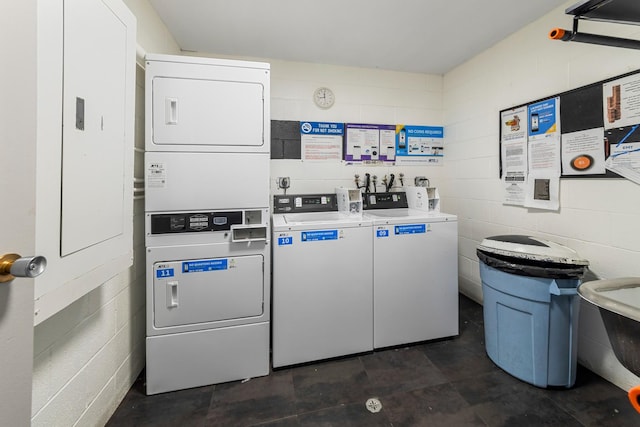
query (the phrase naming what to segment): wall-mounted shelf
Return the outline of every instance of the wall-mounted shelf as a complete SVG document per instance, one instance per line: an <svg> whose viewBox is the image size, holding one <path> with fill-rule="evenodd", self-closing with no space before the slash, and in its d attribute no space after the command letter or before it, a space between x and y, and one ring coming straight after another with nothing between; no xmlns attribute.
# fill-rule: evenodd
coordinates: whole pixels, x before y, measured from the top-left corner
<svg viewBox="0 0 640 427"><path fill-rule="evenodd" d="M640 25L640 3L636 0L583 0L566 9L564 13L573 15L580 19L584 19L619 23Z"/></svg>
<svg viewBox="0 0 640 427"><path fill-rule="evenodd" d="M573 22L573 27L571 31L559 28L552 29L549 33L549 38L556 40L581 42L586 43L634 49L640 49L640 40L629 39L596 34L582 33L578 31L578 23L582 19L616 23L640 25L640 3L636 0L583 0L566 9L565 14L574 15Z"/></svg>

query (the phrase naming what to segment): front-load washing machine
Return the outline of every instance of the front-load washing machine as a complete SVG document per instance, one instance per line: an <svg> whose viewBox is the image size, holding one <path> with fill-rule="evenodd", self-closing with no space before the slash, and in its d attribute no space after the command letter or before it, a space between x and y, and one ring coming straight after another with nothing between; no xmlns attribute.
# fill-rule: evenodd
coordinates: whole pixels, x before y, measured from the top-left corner
<svg viewBox="0 0 640 427"><path fill-rule="evenodd" d="M373 193L364 195L364 216L372 221L373 246L374 330L374 348L380 348L458 335L458 281L457 216L430 212L408 207L406 195L403 191L390 193Z"/></svg>
<svg viewBox="0 0 640 427"><path fill-rule="evenodd" d="M337 212L336 194L292 195L274 197L273 231L272 348L273 368L373 350L373 327L372 250L371 221L360 216Z"/></svg>

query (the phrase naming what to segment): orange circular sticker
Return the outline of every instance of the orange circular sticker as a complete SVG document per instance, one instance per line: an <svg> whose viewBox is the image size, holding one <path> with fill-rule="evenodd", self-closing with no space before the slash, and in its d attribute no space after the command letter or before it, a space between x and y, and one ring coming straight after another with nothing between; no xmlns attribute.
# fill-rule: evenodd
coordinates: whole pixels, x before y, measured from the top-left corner
<svg viewBox="0 0 640 427"><path fill-rule="evenodd" d="M583 171L588 169L592 166L593 162L593 158L591 156L587 155L580 155L572 159L571 163L570 163L572 168L579 171Z"/></svg>

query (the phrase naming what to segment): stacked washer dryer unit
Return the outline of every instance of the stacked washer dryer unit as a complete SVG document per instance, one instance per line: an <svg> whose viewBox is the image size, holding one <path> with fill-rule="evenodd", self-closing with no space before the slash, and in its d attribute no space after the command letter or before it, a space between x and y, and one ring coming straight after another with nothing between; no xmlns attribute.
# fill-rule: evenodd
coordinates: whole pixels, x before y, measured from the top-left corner
<svg viewBox="0 0 640 427"><path fill-rule="evenodd" d="M373 222L373 241L374 347L380 348L458 335L458 291L457 216L430 211L426 187L405 187L406 192L364 194L365 217Z"/></svg>
<svg viewBox="0 0 640 427"><path fill-rule="evenodd" d="M146 363L147 394L152 394L269 374L270 305L270 226L269 222L270 64L161 55L148 55L146 59L145 212L146 280L147 284Z"/></svg>

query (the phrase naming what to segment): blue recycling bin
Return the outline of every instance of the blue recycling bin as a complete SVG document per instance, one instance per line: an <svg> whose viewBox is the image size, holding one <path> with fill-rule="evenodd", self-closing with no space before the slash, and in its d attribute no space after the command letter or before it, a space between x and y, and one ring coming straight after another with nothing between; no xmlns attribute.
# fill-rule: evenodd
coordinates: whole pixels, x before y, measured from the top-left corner
<svg viewBox="0 0 640 427"><path fill-rule="evenodd" d="M557 386L569 388L574 385L576 376L579 309L579 299L577 290L589 262L579 258L575 251L556 243L533 237L516 235L487 237L477 248L483 292L483 307L486 351L491 360L503 370L515 377L539 387Z"/></svg>

